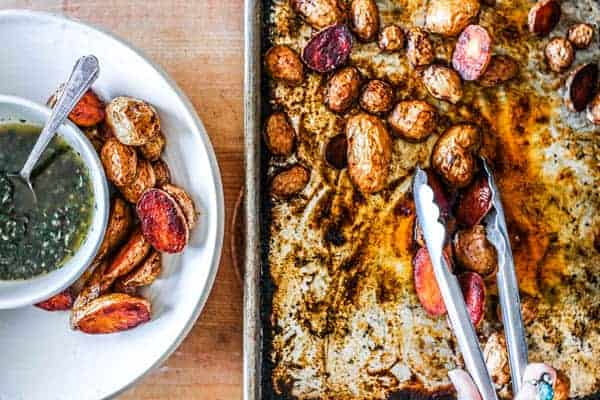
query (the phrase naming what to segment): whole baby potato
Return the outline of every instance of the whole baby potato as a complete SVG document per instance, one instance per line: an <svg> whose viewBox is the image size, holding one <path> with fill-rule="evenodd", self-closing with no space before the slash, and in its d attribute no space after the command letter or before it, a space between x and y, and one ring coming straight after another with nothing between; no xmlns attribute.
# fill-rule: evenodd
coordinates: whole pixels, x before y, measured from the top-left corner
<svg viewBox="0 0 600 400"><path fill-rule="evenodd" d="M456 36L468 25L472 22L479 12L480 6L479 0L431 0L426 11L426 16L425 27L430 32L446 36Z"/></svg>
<svg viewBox="0 0 600 400"><path fill-rule="evenodd" d="M274 80L282 81L291 86L297 86L303 81L304 75L304 67L298 54L288 46L282 45L277 45L270 48L265 55L265 64L267 72Z"/></svg>
<svg viewBox="0 0 600 400"><path fill-rule="evenodd" d="M325 103L332 111L340 113L347 111L352 105L358 96L359 94L361 78L358 70L354 67L345 67L334 74L328 81L325 92Z"/></svg>
<svg viewBox="0 0 600 400"><path fill-rule="evenodd" d="M288 156L292 154L295 144L295 132L287 115L283 112L276 112L267 117L265 124L263 134L264 140L267 147L271 153L276 156Z"/></svg>
<svg viewBox="0 0 600 400"><path fill-rule="evenodd" d="M463 93L462 85L462 81L457 72L450 68L439 65L430 65L425 71L423 75L423 82L429 93L436 99L447 101L453 104L458 103L462 97Z"/></svg>
<svg viewBox="0 0 600 400"><path fill-rule="evenodd" d="M348 140L348 169L350 177L358 189L365 194L376 193L384 188L388 177L391 158L392 143L385 125L378 117L364 113L359 113L349 118L346 124L345 132Z"/></svg>
<svg viewBox="0 0 600 400"><path fill-rule="evenodd" d="M352 0L350 7L350 15L351 29L361 41L368 42L374 40L379 30L379 11L377 5L374 0Z"/></svg>
<svg viewBox="0 0 600 400"><path fill-rule="evenodd" d="M125 145L115 138L111 138L104 143L100 154L102 163L108 180L118 186L124 186L133 182L137 175L137 168L138 162L137 153L134 148Z"/></svg>
<svg viewBox="0 0 600 400"><path fill-rule="evenodd" d="M294 11L300 15L308 24L314 28L319 29L338 23L343 22L344 18L344 14L338 4L337 0L291 0L291 4Z"/></svg>
<svg viewBox="0 0 600 400"><path fill-rule="evenodd" d="M302 165L296 164L277 173L273 178L271 184L271 194L276 198L283 199L292 197L301 192L308 183L310 179L310 171Z"/></svg>
<svg viewBox="0 0 600 400"><path fill-rule="evenodd" d="M407 35L407 56L410 63L413 67L425 66L430 64L433 62L435 55L433 44L427 33L423 29L415 27L408 30Z"/></svg>
<svg viewBox="0 0 600 400"><path fill-rule="evenodd" d="M555 72L560 72L570 67L575 59L575 51L571 43L566 39L561 37L557 37L550 40L546 46L545 51L545 56L551 70Z"/></svg>
<svg viewBox="0 0 600 400"><path fill-rule="evenodd" d="M391 52L401 50L404 46L405 41L405 37L404 33L400 27L396 25L392 24L384 27L381 31L379 35L378 46L383 51Z"/></svg>
<svg viewBox="0 0 600 400"><path fill-rule="evenodd" d="M363 88L359 101L361 108L370 113L380 115L387 112L392 108L394 99L394 94L392 86L384 81L376 79L369 81Z"/></svg>
<svg viewBox="0 0 600 400"><path fill-rule="evenodd" d="M476 171L476 164L475 153L479 148L481 144L481 135L479 130L476 126L469 124L460 124L451 127L442 134L434 146L431 158L431 164L438 174L453 188L462 188L467 186L471 182Z"/></svg>
<svg viewBox="0 0 600 400"><path fill-rule="evenodd" d="M155 108L146 102L132 97L122 96L113 99L106 107L106 121L116 138L123 144L133 146L142 146L150 141L160 134L160 122L159 117Z"/></svg>
<svg viewBox="0 0 600 400"><path fill-rule="evenodd" d="M388 117L387 121L391 128L392 132L404 139L417 142L423 141L433 133L435 129L437 120L437 113L435 107L424 101L418 100L407 100L398 103L394 108Z"/></svg>

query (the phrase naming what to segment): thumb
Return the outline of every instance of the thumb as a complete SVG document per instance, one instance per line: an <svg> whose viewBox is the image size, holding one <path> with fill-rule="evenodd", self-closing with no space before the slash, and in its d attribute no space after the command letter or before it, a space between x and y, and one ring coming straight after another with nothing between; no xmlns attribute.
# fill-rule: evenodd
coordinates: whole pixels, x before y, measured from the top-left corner
<svg viewBox="0 0 600 400"><path fill-rule="evenodd" d="M451 381L454 386L457 393L457 400L481 400L481 396L475 384L470 376L466 371L460 369L456 369L449 372L449 377Z"/></svg>

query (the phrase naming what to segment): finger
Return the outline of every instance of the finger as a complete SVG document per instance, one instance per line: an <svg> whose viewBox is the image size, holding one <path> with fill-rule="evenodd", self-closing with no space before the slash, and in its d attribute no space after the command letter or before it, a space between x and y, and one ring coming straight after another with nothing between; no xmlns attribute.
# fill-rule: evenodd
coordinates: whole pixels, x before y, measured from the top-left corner
<svg viewBox="0 0 600 400"><path fill-rule="evenodd" d="M469 374L463 370L457 369L449 371L449 377L451 381L454 386L457 393L457 400L481 400L481 397L475 384Z"/></svg>
<svg viewBox="0 0 600 400"><path fill-rule="evenodd" d="M538 392L539 388L532 383L536 381L539 381L544 374L548 375L553 386L557 378L557 374L555 370L546 364L538 363L532 363L527 366L524 372L522 389L515 398L515 400L536 400L538 397Z"/></svg>

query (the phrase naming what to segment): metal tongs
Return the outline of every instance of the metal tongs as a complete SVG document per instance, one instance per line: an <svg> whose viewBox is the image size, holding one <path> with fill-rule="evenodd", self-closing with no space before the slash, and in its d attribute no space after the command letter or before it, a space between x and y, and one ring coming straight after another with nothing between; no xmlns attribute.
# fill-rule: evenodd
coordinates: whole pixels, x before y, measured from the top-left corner
<svg viewBox="0 0 600 400"><path fill-rule="evenodd" d="M456 276L452 273L443 256L443 248L446 241L446 230L440 219L440 207L435 203L434 192L429 185L426 172L417 167L413 183L413 191L416 207L418 222L422 229L426 245L430 255L436 279L447 310L451 327L455 335L467 369L484 400L497 400L497 394L486 366L475 330L468 313L462 291ZM487 175L491 196L492 208L484 219L488 239L497 250L498 258L497 282L512 379L513 393L518 393L521 388L523 374L528 359L526 342L521 314L519 293L513 258L500 196L492 174L486 162L482 160L484 171Z"/></svg>

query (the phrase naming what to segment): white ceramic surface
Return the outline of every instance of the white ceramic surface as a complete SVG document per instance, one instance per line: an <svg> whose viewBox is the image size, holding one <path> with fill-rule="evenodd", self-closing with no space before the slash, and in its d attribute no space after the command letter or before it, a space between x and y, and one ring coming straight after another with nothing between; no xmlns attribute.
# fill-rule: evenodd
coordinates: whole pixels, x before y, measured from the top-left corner
<svg viewBox="0 0 600 400"><path fill-rule="evenodd" d="M64 289L76 280L91 263L103 238L108 217L109 202L108 197L108 186L100 160L94 148L81 131L72 122L68 121L57 130L59 135L79 154L86 165L93 188L94 198L94 213L86 238L77 251L60 269L26 280L0 281L0 309L11 309L33 304L48 298ZM51 112L49 108L19 97L0 95L0 123L21 123L37 125L41 127L49 117ZM14 166L16 171L23 166Z"/></svg>
<svg viewBox="0 0 600 400"><path fill-rule="evenodd" d="M68 73L77 57L93 53L100 61L101 74L94 87L104 99L126 94L148 100L158 109L167 141L165 157L171 168L174 182L186 188L192 196L200 213L199 226L192 232L190 244L184 253L164 257L164 269L159 279L142 294L153 304L153 320L133 330L105 336L92 336L69 330L67 312L51 313L32 307L0 312L0 400L80 400L109 398L122 391L151 369L157 366L179 345L199 315L212 286L218 265L223 240L224 212L222 188L217 163L207 135L191 104L166 74L125 43L99 30L78 22L47 14L22 11L0 11L0 37L4 38L0 51L0 93L21 96L42 104Z"/></svg>

